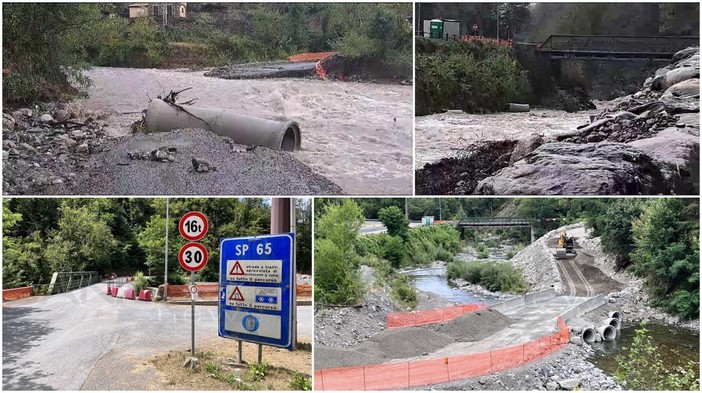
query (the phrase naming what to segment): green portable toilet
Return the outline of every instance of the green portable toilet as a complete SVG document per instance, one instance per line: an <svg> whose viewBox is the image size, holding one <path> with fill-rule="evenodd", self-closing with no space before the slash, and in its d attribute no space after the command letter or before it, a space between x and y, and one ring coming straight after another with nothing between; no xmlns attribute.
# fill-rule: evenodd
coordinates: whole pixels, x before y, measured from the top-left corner
<svg viewBox="0 0 702 393"><path fill-rule="evenodd" d="M443 38L443 21L439 19L434 19L430 21L430 37L435 39L439 39Z"/></svg>

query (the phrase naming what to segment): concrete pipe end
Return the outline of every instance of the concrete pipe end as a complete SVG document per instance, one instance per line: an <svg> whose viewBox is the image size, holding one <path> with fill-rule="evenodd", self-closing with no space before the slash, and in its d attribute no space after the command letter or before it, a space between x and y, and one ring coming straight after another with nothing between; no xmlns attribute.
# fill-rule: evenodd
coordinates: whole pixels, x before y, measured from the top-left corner
<svg viewBox="0 0 702 393"><path fill-rule="evenodd" d="M614 328L610 325L604 325L596 329L598 334L599 333L603 340L604 341L611 341L615 340L617 335L616 333L616 329Z"/></svg>
<svg viewBox="0 0 702 393"><path fill-rule="evenodd" d="M609 325L616 329L616 330L620 330L621 328L621 324L619 319L613 318L607 318L602 321L603 324Z"/></svg>
<svg viewBox="0 0 702 393"><path fill-rule="evenodd" d="M584 343L592 345L596 340L596 333L594 329L590 327L586 327L585 329L584 327L581 333L581 337Z"/></svg>
<svg viewBox="0 0 702 393"><path fill-rule="evenodd" d="M611 311L613 312L609 312L608 315L609 318L613 318L619 320L620 322L623 321L623 313L619 311Z"/></svg>
<svg viewBox="0 0 702 393"><path fill-rule="evenodd" d="M298 123L294 122L291 122L284 125L282 132L281 144L280 146L281 150L293 152L301 149L301 133L300 128Z"/></svg>

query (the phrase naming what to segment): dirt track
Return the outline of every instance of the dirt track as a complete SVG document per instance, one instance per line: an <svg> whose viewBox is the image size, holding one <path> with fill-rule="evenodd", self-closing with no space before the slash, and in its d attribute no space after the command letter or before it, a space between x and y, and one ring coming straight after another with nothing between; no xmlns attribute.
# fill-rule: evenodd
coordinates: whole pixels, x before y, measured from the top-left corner
<svg viewBox="0 0 702 393"><path fill-rule="evenodd" d="M608 293L618 291L624 288L622 284L612 279L594 265L594 257L585 250L579 247L576 239L575 241L576 245L575 249L577 253L575 258L556 259L558 269L565 287L564 293L573 296L585 296L590 297L602 293ZM555 249L558 239L554 237L547 242L550 248Z"/></svg>
<svg viewBox="0 0 702 393"><path fill-rule="evenodd" d="M90 97L81 102L84 108L114 113L108 120L113 133L125 135L128 125L140 117L139 112L148 106L148 95L152 98L166 90L193 86L181 99L200 98L196 105L227 108L241 113L273 119L284 117L298 121L302 131L302 150L292 155L316 172L338 184L346 194L380 195L404 195L412 193L412 120L412 86L407 86L349 82L327 82L313 79L291 78L268 80L227 80L202 76L203 72L182 72L172 70L95 68L87 73L94 85L89 90Z"/></svg>

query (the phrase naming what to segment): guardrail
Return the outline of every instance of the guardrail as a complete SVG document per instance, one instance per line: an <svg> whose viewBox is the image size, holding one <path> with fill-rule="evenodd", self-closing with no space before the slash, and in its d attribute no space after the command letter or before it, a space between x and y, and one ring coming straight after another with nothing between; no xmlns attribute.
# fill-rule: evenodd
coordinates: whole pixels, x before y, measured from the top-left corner
<svg viewBox="0 0 702 393"><path fill-rule="evenodd" d="M94 271L87 272L55 272L49 285L47 292L48 295L51 295L66 292L84 287L100 282L100 278L98 272Z"/></svg>

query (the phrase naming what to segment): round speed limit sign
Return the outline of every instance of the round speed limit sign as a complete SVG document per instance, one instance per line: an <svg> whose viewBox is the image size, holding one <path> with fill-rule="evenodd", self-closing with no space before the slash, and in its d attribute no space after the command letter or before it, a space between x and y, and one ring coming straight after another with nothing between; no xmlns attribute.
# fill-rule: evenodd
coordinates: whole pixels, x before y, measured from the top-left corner
<svg viewBox="0 0 702 393"><path fill-rule="evenodd" d="M208 222L206 217L201 212L187 212L181 219L179 223L179 231L182 237L189 241L196 241L202 239L206 234L208 230Z"/></svg>
<svg viewBox="0 0 702 393"><path fill-rule="evenodd" d="M192 272L198 271L206 265L208 260L208 253L206 249L202 244L196 243L188 243L181 248L178 257L180 265L186 270Z"/></svg>

